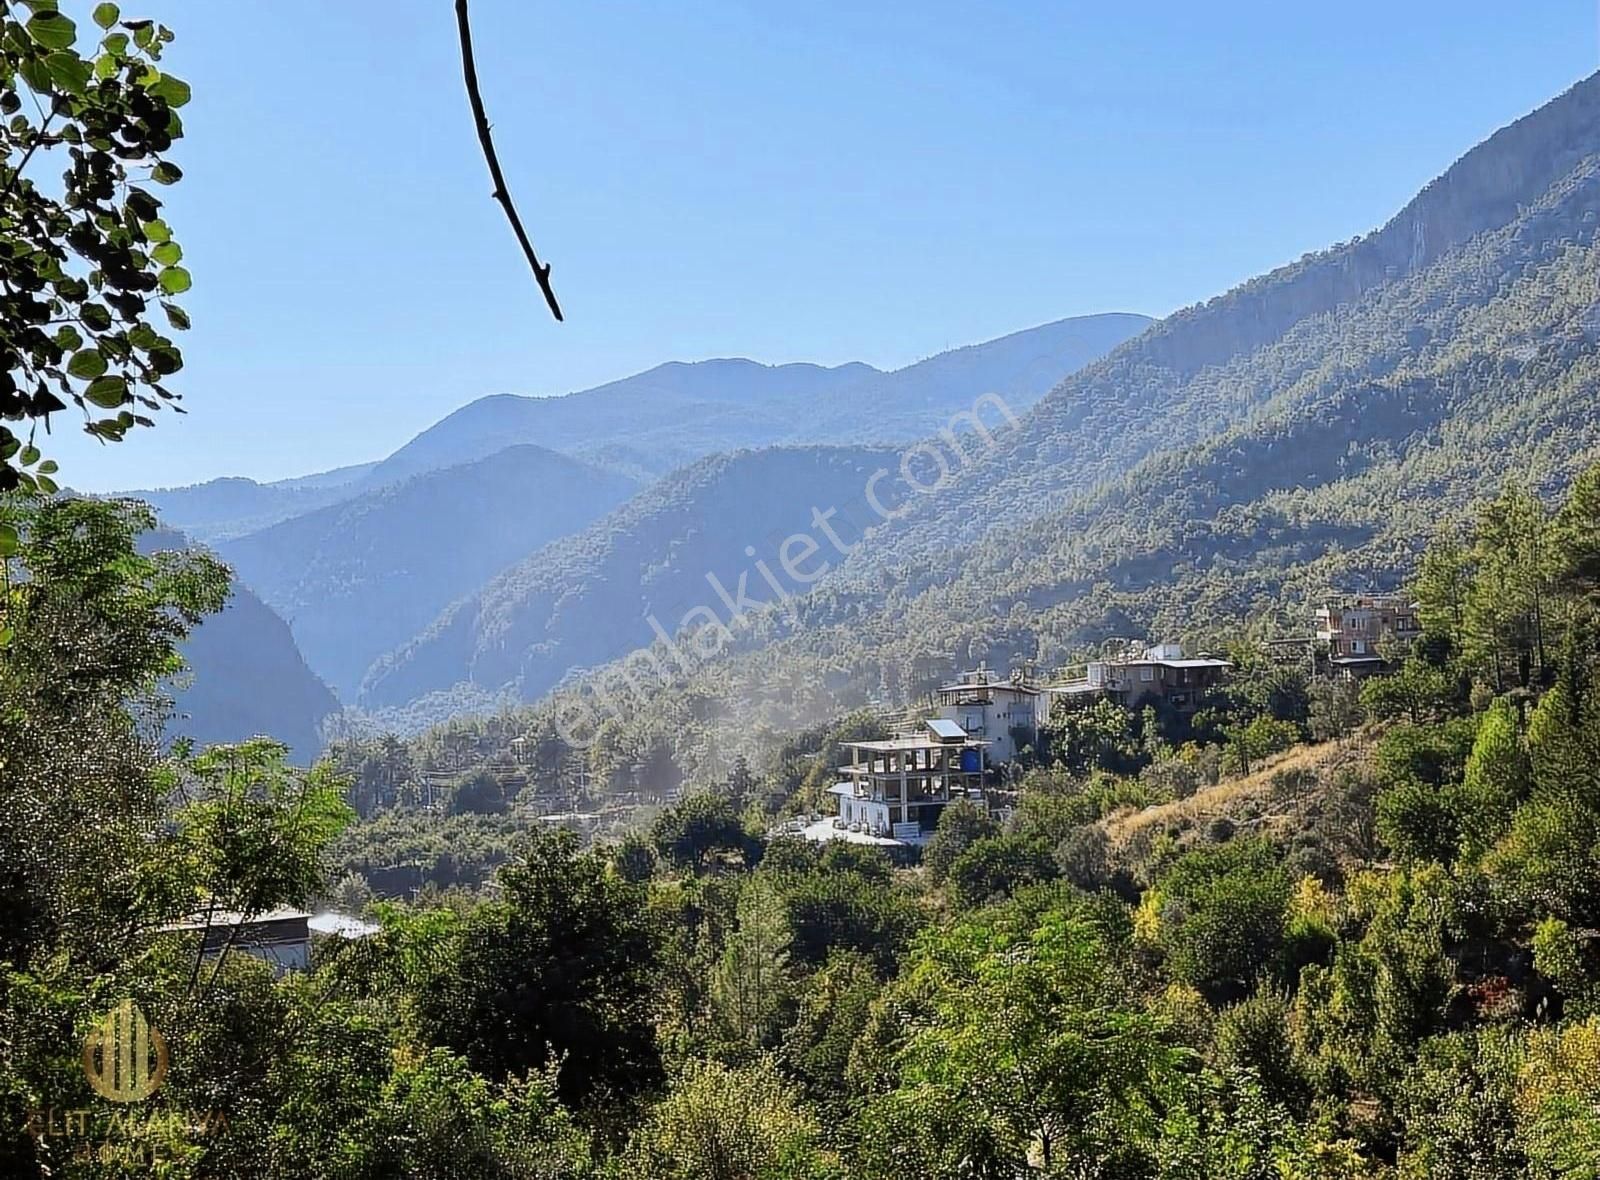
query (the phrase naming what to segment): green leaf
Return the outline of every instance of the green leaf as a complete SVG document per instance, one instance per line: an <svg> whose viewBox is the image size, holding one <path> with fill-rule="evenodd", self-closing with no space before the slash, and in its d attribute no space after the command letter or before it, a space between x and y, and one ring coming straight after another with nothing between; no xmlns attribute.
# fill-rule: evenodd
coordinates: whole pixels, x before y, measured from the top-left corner
<svg viewBox="0 0 1600 1180"><path fill-rule="evenodd" d="M159 278L160 286L165 293L172 295L180 294L190 289L192 280L189 272L183 266L170 266L161 272Z"/></svg>
<svg viewBox="0 0 1600 1180"><path fill-rule="evenodd" d="M110 330L112 324L112 320L109 310L99 303L84 303L80 309L80 315L85 325L92 330L97 332Z"/></svg>
<svg viewBox="0 0 1600 1180"><path fill-rule="evenodd" d="M68 374L79 379L89 380L103 376L107 369L107 362L97 349L87 348L75 353L67 367Z"/></svg>
<svg viewBox="0 0 1600 1180"><path fill-rule="evenodd" d="M74 23L59 11L37 11L27 22L26 29L35 42L49 49L66 49L72 46L76 37L76 29Z"/></svg>
<svg viewBox="0 0 1600 1180"><path fill-rule="evenodd" d="M81 347L83 342L81 335L72 325L64 325L56 333L55 340L58 346L65 352L71 352Z"/></svg>
<svg viewBox="0 0 1600 1180"><path fill-rule="evenodd" d="M166 241L154 247L150 256L158 263L164 266L172 266L179 262L183 256L181 247L178 243L171 241Z"/></svg>
<svg viewBox="0 0 1600 1180"><path fill-rule="evenodd" d="M43 493L53 495L59 491L59 485L52 479L41 474L36 474L34 482L37 489Z"/></svg>
<svg viewBox="0 0 1600 1180"><path fill-rule="evenodd" d="M190 101L191 89L189 85L175 76L164 74L152 84L145 87L149 94L165 99L170 107L181 107Z"/></svg>
<svg viewBox="0 0 1600 1180"><path fill-rule="evenodd" d="M167 161L162 161L153 168L151 178L154 182L165 185L170 185L178 182L182 177L182 172L178 166Z"/></svg>
<svg viewBox="0 0 1600 1180"><path fill-rule="evenodd" d="M58 472L58 464L53 460L48 459L40 463L37 469L37 473L41 475L52 475Z"/></svg>
<svg viewBox="0 0 1600 1180"><path fill-rule="evenodd" d="M167 301L162 301L161 305L172 327L176 330L188 330L191 326L190 316L180 307Z"/></svg>
<svg viewBox="0 0 1600 1180"><path fill-rule="evenodd" d="M97 5L93 11L93 19L100 28L108 30L117 22L120 16L120 11L117 4L106 2Z"/></svg>
<svg viewBox="0 0 1600 1180"><path fill-rule="evenodd" d="M86 91L92 75L91 65L75 53L63 51L49 54L45 63L56 89L70 94L81 95Z"/></svg>
<svg viewBox="0 0 1600 1180"><path fill-rule="evenodd" d="M31 89L40 94L48 94L53 83L45 62L38 57L28 56L20 63L18 70ZM19 134L26 130L28 125L25 117L20 115L12 120L12 131Z"/></svg>
<svg viewBox="0 0 1600 1180"><path fill-rule="evenodd" d="M19 464L24 467L31 466L39 461L41 455L37 447L30 444L23 447L19 456Z"/></svg>
<svg viewBox="0 0 1600 1180"><path fill-rule="evenodd" d="M0 557L8 557L16 554L20 549L20 540L16 529L12 526L0 522Z"/></svg>
<svg viewBox="0 0 1600 1180"><path fill-rule="evenodd" d="M14 630L8 627L0 627L0 648L8 647L14 638ZM0 556L4 556L4 550L0 547Z"/></svg>
<svg viewBox="0 0 1600 1180"><path fill-rule="evenodd" d="M155 219L144 223L142 227L146 237L151 243L163 243L171 240L171 231L165 222L159 219Z"/></svg>
<svg viewBox="0 0 1600 1180"><path fill-rule="evenodd" d="M128 207L142 221L155 220L162 203L145 190L135 187L130 187L126 199Z"/></svg>
<svg viewBox="0 0 1600 1180"><path fill-rule="evenodd" d="M100 377L90 383L85 392L85 396L96 405L108 409L117 408L127 400L127 383L121 376L109 375Z"/></svg>

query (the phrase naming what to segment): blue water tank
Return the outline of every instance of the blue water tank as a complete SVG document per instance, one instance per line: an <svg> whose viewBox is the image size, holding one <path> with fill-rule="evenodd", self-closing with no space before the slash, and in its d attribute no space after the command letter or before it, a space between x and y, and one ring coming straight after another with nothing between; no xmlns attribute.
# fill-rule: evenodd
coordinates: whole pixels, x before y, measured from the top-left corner
<svg viewBox="0 0 1600 1180"><path fill-rule="evenodd" d="M967 773L978 773L981 768L981 760L979 751L973 747L962 751L960 762L960 769Z"/></svg>

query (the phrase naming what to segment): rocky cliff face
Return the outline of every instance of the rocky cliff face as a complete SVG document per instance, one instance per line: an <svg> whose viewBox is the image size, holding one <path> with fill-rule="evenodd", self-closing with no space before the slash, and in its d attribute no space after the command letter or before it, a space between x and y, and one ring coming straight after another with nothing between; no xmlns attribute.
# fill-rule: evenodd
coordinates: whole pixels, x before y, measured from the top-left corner
<svg viewBox="0 0 1600 1180"><path fill-rule="evenodd" d="M1381 229L1360 239L1310 255L1300 261L1267 274L1204 304L1175 314L1149 335L1145 349L1148 361L1184 376L1274 341L1296 323L1355 300L1381 284L1415 273L1475 236L1503 226L1536 201L1588 157L1600 152L1600 74L1596 74L1478 145L1426 187Z"/></svg>

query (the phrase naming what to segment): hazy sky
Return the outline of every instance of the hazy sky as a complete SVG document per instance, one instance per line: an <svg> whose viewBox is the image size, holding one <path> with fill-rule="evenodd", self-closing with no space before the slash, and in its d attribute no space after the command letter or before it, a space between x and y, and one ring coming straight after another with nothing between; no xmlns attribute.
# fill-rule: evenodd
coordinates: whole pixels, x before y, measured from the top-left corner
<svg viewBox="0 0 1600 1180"><path fill-rule="evenodd" d="M1600 66L1596 0L1342 0L1338 3L857 3L696 0L672 4L473 0L480 75L510 184L569 316L553 323L494 204L465 103L450 0L123 0L127 13L159 15L178 32L166 64L195 89L176 158L187 174L167 208L195 278L181 387L189 410L110 448L78 438L76 422L62 415L51 447L69 484L86 489L181 484L227 473L274 479L382 456L460 404L489 392L566 393L673 359L728 356L890 366L1067 315L1122 309L1162 315L1299 255L1374 228L1471 145Z"/></svg>

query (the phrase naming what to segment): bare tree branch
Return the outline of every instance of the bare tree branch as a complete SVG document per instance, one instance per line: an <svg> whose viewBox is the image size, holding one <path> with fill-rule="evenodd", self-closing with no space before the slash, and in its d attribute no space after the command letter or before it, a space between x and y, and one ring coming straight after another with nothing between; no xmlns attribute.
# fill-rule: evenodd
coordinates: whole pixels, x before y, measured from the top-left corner
<svg viewBox="0 0 1600 1180"><path fill-rule="evenodd" d="M556 321L563 321L563 315L549 279L551 266L540 263L509 194L493 143L489 124L480 93L472 46L467 0L456 0L455 8L462 56L463 74L479 139L494 185L492 196L501 204Z"/></svg>

